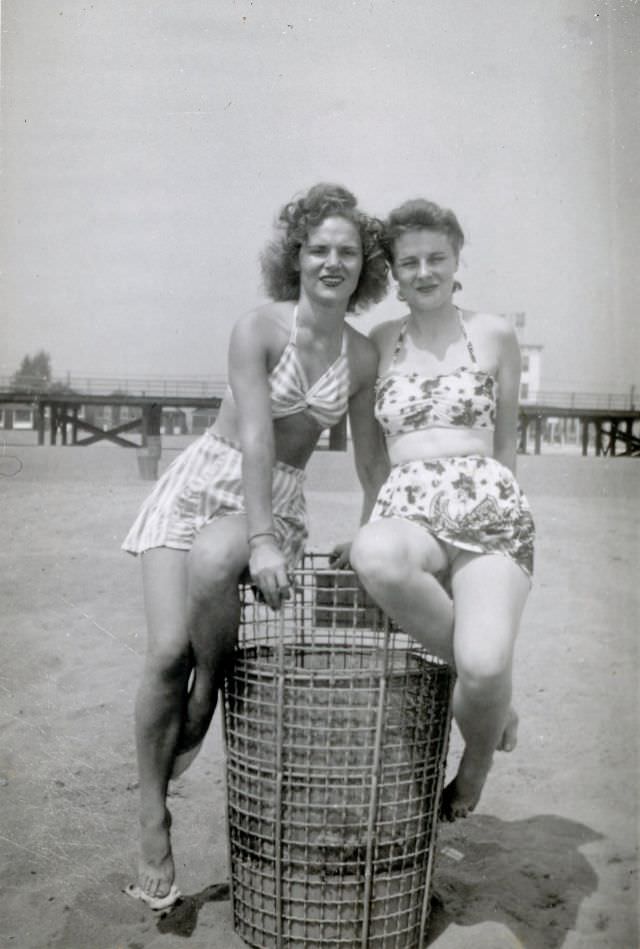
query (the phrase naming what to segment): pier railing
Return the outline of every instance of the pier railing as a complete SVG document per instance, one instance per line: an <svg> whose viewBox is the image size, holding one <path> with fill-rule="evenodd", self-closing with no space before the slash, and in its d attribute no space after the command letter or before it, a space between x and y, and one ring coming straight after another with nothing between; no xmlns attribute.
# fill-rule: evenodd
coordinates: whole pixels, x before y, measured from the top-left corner
<svg viewBox="0 0 640 949"><path fill-rule="evenodd" d="M45 443L45 427L49 428L51 444L56 444L58 431L65 445L70 431L71 444L92 444L106 439L126 447L138 447L126 435L133 431L141 433L144 446L150 437L160 436L163 424L174 425L166 416L178 409L182 414L182 424L187 425L184 410L206 409L215 412L220 408L226 385L223 377L199 378L175 378L163 376L127 377L68 377L63 380L0 378L0 427L13 429L15 412L26 413L30 418L19 418L20 428L29 423L38 431L38 445ZM535 454L539 454L543 440L557 422L562 421L564 434L568 434L567 421L572 420L573 431L580 433L583 454L587 455L590 444L594 443L596 454L623 454L640 456L640 407L634 404L635 385L626 393L561 392L542 391L533 399L522 400L519 409L519 450L526 453L530 430L533 434ZM328 447L343 450L348 440L346 420L331 430Z"/></svg>
<svg viewBox="0 0 640 949"><path fill-rule="evenodd" d="M623 393L611 393L541 391L537 393L535 399L522 399L520 404L524 407L531 406L553 406L564 409L591 410L614 410L633 411L640 402L640 397L633 387L630 391Z"/></svg>
<svg viewBox="0 0 640 949"><path fill-rule="evenodd" d="M207 378L195 377L140 376L136 377L105 377L68 375L63 378L47 380L36 377L22 377L17 381L12 377L0 377L0 392L24 392L25 396L33 396L46 393L63 395L66 391L88 395L124 395L192 398L206 398L223 396L226 385L226 377L216 376Z"/></svg>
<svg viewBox="0 0 640 949"><path fill-rule="evenodd" d="M226 385L226 378L222 376L200 377L169 377L161 375L106 377L68 375L50 380L34 377L21 377L18 383L14 377L0 377L0 392L24 392L25 397L44 393L61 394L72 391L86 395L119 395L198 398L218 397L223 395ZM543 406L582 410L634 410L640 402L640 396L636 387L632 386L626 393L581 392L573 391L539 391L534 399L522 399L522 407Z"/></svg>

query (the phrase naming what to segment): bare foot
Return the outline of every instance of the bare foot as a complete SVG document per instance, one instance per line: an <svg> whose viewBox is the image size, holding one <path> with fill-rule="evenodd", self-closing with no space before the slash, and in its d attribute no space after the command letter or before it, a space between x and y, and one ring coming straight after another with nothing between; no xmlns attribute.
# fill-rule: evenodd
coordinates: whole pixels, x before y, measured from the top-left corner
<svg viewBox="0 0 640 949"><path fill-rule="evenodd" d="M441 818L446 821L452 822L458 819L465 818L474 810L478 803L491 766L492 760L477 762L471 761L465 751L462 757L457 775L443 791L441 807Z"/></svg>
<svg viewBox="0 0 640 949"><path fill-rule="evenodd" d="M505 727L499 742L496 748L501 751L510 752L514 750L517 744L519 719L515 709L510 707Z"/></svg>
<svg viewBox="0 0 640 949"><path fill-rule="evenodd" d="M138 885L149 897L164 897L170 892L175 876L175 870L170 841L171 814L167 808L164 818L157 822L141 822L141 854L138 866Z"/></svg>

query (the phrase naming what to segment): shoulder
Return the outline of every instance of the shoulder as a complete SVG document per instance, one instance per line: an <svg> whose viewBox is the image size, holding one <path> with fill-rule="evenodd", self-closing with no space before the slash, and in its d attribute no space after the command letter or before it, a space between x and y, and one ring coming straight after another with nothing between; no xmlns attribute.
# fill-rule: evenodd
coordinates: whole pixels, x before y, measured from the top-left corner
<svg viewBox="0 0 640 949"><path fill-rule="evenodd" d="M278 344L283 335L289 335L293 318L293 307L290 303L277 303L268 303L254 308L242 315L235 323L232 333L232 339L237 343L248 342L252 341L257 344L268 345Z"/></svg>
<svg viewBox="0 0 640 949"><path fill-rule="evenodd" d="M513 324L508 316L490 312L477 312L461 309L462 318L479 363L495 375L501 377L505 373L520 373L520 348Z"/></svg>
<svg viewBox="0 0 640 949"><path fill-rule="evenodd" d="M347 343L347 354L351 371L364 379L376 375L378 363L378 351L371 339L347 322L345 328Z"/></svg>
<svg viewBox="0 0 640 949"><path fill-rule="evenodd" d="M477 312L466 310L461 312L463 321L478 355L485 353L485 362L498 368L506 362L513 364L519 363L520 357L519 343L511 319L505 315L489 312Z"/></svg>
<svg viewBox="0 0 640 949"><path fill-rule="evenodd" d="M229 371L249 373L264 369L269 370L277 361L286 345L290 334L293 315L293 309L289 304L273 303L257 307L243 314L236 322L231 333L228 355Z"/></svg>
<svg viewBox="0 0 640 949"><path fill-rule="evenodd" d="M502 314L482 311L460 310L461 315L465 325L472 334L477 334L501 342L517 341L514 327L509 317Z"/></svg>
<svg viewBox="0 0 640 949"><path fill-rule="evenodd" d="M406 317L402 317L392 320L385 321L376 325L370 332L370 338L380 355L383 355L390 347L394 347Z"/></svg>

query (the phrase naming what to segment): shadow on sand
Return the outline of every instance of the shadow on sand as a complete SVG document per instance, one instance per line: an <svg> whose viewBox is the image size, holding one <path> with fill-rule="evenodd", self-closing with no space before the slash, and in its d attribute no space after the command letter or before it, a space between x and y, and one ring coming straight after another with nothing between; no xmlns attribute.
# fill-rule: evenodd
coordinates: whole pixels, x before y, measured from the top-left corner
<svg viewBox="0 0 640 949"><path fill-rule="evenodd" d="M541 815L518 821L504 821L489 815L473 815L466 820L440 827L427 946L432 944L451 925L471 927L485 923L498 923L510 930L519 945L532 949L560 949L569 933L574 930L581 903L596 890L598 877L579 848L602 837L587 826L553 815ZM197 928L199 912L207 903L224 901L230 898L228 882L208 886L196 894L183 896L170 912L148 921L158 932L185 938L192 936Z"/></svg>
<svg viewBox="0 0 640 949"><path fill-rule="evenodd" d="M558 949L575 925L581 902L596 890L598 877L579 848L602 837L587 826L553 815L540 815L524 820L507 822L488 815L474 815L464 821L440 827L428 941L428 946L451 925L470 926L491 922L502 924L511 931L519 944L530 949Z"/></svg>
<svg viewBox="0 0 640 949"><path fill-rule="evenodd" d="M191 895L184 895L168 915L164 915L158 920L157 927L158 931L164 934L169 933L185 938L192 935L196 928L200 909L207 903L225 901L230 899L230 888L228 883L209 885L197 894Z"/></svg>
<svg viewBox="0 0 640 949"><path fill-rule="evenodd" d="M432 944L450 925L473 926L489 922L502 924L511 931L519 944L531 949L559 949L575 926L580 905L597 887L597 875L579 848L602 837L587 826L553 815L540 815L526 820L506 822L489 815L475 815L462 822L441 826L433 890L433 899L427 945ZM193 896L185 896L172 912L157 922L159 932L188 937L195 931L199 911L205 903L230 899L228 884L211 885Z"/></svg>

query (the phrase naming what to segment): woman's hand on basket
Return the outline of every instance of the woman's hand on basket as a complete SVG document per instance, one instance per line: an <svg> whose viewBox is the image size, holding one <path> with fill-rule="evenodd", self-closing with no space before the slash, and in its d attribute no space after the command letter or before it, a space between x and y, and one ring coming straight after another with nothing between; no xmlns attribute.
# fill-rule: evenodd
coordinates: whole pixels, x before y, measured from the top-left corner
<svg viewBox="0 0 640 949"><path fill-rule="evenodd" d="M332 567L339 569L346 569L350 567L350 556L351 542L336 544L329 555L329 562Z"/></svg>
<svg viewBox="0 0 640 949"><path fill-rule="evenodd" d="M268 605L273 609L278 609L284 599L288 599L290 595L290 582L287 570L287 562L275 539L271 537L261 537L259 542L253 542L250 546L249 568L252 581L257 587Z"/></svg>

